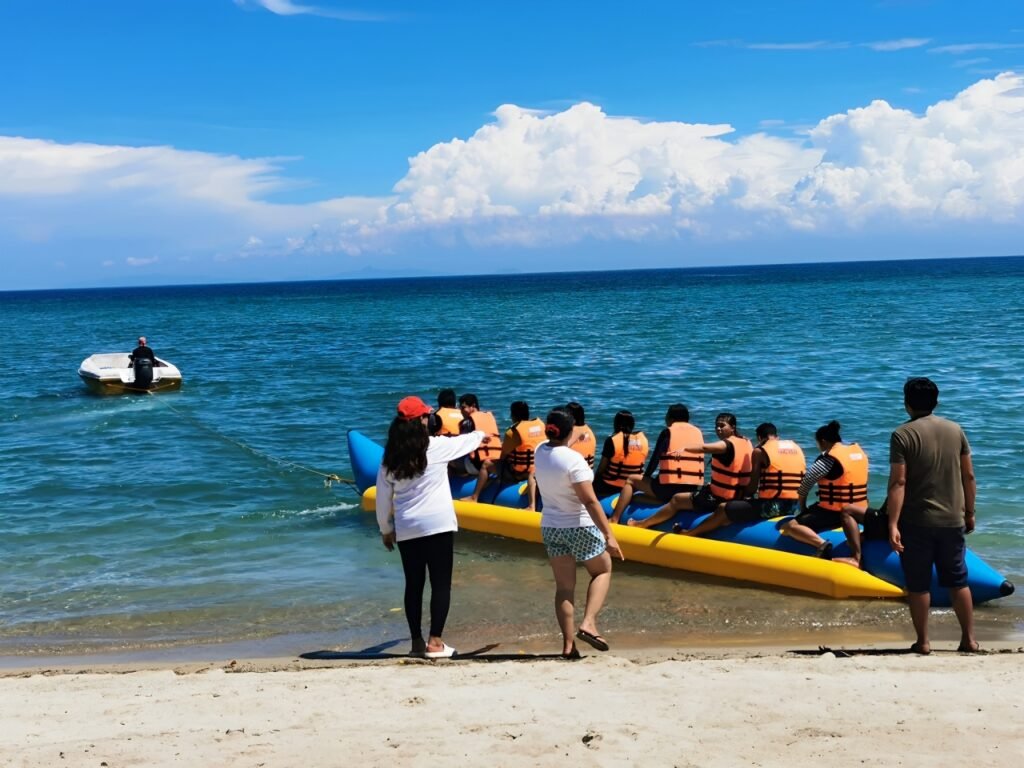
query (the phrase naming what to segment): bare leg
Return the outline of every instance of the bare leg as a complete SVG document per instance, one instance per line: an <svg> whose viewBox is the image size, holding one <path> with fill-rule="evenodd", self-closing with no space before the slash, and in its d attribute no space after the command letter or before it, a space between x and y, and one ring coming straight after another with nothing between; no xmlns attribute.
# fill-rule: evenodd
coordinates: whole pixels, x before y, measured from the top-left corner
<svg viewBox="0 0 1024 768"><path fill-rule="evenodd" d="M840 513L842 527L851 552L851 557L858 565L861 563L862 553L861 537L859 524L864 518L865 508L853 504L844 506Z"/></svg>
<svg viewBox="0 0 1024 768"><path fill-rule="evenodd" d="M526 479L527 485L528 505L526 509L532 511L536 509L536 496L537 486L534 473L531 471Z"/></svg>
<svg viewBox="0 0 1024 768"><path fill-rule="evenodd" d="M461 500L478 502L483 491L486 487L490 479L490 473L495 467L494 463L484 461L478 473L477 481L473 493L469 496Z"/></svg>
<svg viewBox="0 0 1024 768"><path fill-rule="evenodd" d="M597 617L603 606L609 591L612 569L612 559L606 550L601 555L584 562L584 566L587 570L591 578L588 588L584 617L580 624L581 629L595 636L601 636L596 623Z"/></svg>
<svg viewBox="0 0 1024 768"><path fill-rule="evenodd" d="M635 492L639 491L646 494L653 494L649 480L642 475L638 474L634 474L627 477L618 497L612 514L610 518L610 522L618 524L623 513L630 503Z"/></svg>
<svg viewBox="0 0 1024 768"><path fill-rule="evenodd" d="M670 519L679 511L688 510L692 509L692 493L676 493L669 502L660 508L651 516L643 520L638 520L632 518L627 522L631 526L648 528Z"/></svg>
<svg viewBox="0 0 1024 768"><path fill-rule="evenodd" d="M979 645L974 636L973 613L973 600L969 587L950 589L951 602L961 628L961 639L958 650L962 652L974 652L979 649Z"/></svg>
<svg viewBox="0 0 1024 768"><path fill-rule="evenodd" d="M930 592L908 593L908 605L910 610L912 622L917 639L911 649L915 652L924 655L931 652L928 634L928 629L930 605Z"/></svg>
<svg viewBox="0 0 1024 768"><path fill-rule="evenodd" d="M555 579L555 608L556 618L563 636L563 655L571 654L574 644L575 629L574 608L574 596L576 580L576 565L575 558L570 555L566 555L548 559Z"/></svg>
<svg viewBox="0 0 1024 768"><path fill-rule="evenodd" d="M796 523L795 519L791 519L780 528L780 532L791 537L797 541L810 545L819 550L827 543L812 529L806 526Z"/></svg>
<svg viewBox="0 0 1024 768"><path fill-rule="evenodd" d="M682 535L695 536L702 536L726 525L731 524L725 512L725 504L720 504L711 515L696 526L688 530L681 531Z"/></svg>

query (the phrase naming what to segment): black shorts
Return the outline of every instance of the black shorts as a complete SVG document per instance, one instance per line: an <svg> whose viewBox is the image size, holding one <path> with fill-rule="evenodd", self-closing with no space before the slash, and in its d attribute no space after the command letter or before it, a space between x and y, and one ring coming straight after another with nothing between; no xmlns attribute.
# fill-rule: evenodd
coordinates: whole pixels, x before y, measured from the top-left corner
<svg viewBox="0 0 1024 768"><path fill-rule="evenodd" d="M691 495L692 506L695 511L704 512L713 512L721 504L726 502L712 493L711 494L710 485L705 485Z"/></svg>
<svg viewBox="0 0 1024 768"><path fill-rule="evenodd" d="M503 462L498 473L499 481L503 484L511 484L526 481L531 473L529 471L517 472L512 470L510 466Z"/></svg>
<svg viewBox="0 0 1024 768"><path fill-rule="evenodd" d="M698 490L700 486L689 484L662 484L659 477L653 477L650 482L651 488L654 496L662 503L668 503L675 494L680 493L686 493L691 494Z"/></svg>
<svg viewBox="0 0 1024 768"><path fill-rule="evenodd" d="M964 528L941 528L918 526L901 522L899 528L904 550L900 557L908 593L922 593L930 591L933 564L937 573L940 586L953 589L967 586L967 570L965 560L965 549Z"/></svg>
<svg viewBox="0 0 1024 768"><path fill-rule="evenodd" d="M780 516L793 514L798 504L796 499L764 499L752 498L743 500L734 500L726 502L725 511L726 516L731 523L743 523L756 522Z"/></svg>
<svg viewBox="0 0 1024 768"><path fill-rule="evenodd" d="M613 486L609 484L599 477L595 477L593 484L595 495L600 499L616 495L621 492L621 487Z"/></svg>
<svg viewBox="0 0 1024 768"><path fill-rule="evenodd" d="M795 519L796 523L805 526L818 533L841 527L842 521L839 512L825 509L818 504L814 504L808 508L806 512L797 515Z"/></svg>

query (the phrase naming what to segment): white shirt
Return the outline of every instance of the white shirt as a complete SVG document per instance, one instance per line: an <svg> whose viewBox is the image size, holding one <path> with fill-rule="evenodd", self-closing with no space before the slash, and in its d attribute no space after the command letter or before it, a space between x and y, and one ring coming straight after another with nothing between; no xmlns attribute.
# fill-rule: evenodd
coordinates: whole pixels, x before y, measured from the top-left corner
<svg viewBox="0 0 1024 768"><path fill-rule="evenodd" d="M585 458L578 452L564 445L553 447L546 443L535 448L535 476L543 501L541 526L545 527L568 528L595 526L594 521L576 494L573 484L585 481L593 481L594 475Z"/></svg>
<svg viewBox="0 0 1024 768"><path fill-rule="evenodd" d="M409 479L396 480L381 466L378 471L376 483L377 490L376 513L381 534L395 532L397 542L458 530L447 470L448 462L466 455L477 449L486 435L481 430L466 434L452 437L440 436L430 437L427 452L427 467L423 474Z"/></svg>

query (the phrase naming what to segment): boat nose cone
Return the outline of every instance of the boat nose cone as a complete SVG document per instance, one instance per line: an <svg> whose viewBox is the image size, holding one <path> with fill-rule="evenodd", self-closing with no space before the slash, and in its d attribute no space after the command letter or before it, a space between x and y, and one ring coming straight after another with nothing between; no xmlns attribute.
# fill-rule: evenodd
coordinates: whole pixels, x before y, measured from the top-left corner
<svg viewBox="0 0 1024 768"><path fill-rule="evenodd" d="M1013 583L1008 580L1004 580L1000 586L999 591L1001 596L1005 597L1010 595L1014 593L1015 587Z"/></svg>

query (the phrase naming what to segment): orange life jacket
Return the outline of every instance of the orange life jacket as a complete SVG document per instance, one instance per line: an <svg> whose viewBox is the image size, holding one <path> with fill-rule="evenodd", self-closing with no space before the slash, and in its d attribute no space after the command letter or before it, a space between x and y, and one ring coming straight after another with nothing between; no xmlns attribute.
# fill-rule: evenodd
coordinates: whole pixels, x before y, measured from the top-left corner
<svg viewBox="0 0 1024 768"><path fill-rule="evenodd" d="M846 504L866 503L869 467L868 456L857 443L849 444L837 443L826 453L842 465L842 473L835 481L823 477L818 484L819 504L822 508L839 512Z"/></svg>
<svg viewBox="0 0 1024 768"><path fill-rule="evenodd" d="M713 455L711 461L711 491L714 496L723 500L729 500L741 497L749 482L751 472L753 447L749 439L734 435L725 439L734 447L734 454L732 462L727 465L720 460L719 455Z"/></svg>
<svg viewBox="0 0 1024 768"><path fill-rule="evenodd" d="M459 428L462 421L465 418L460 410L455 408L442 407L436 410L436 415L439 417L441 424L438 434L446 436L456 436L460 434Z"/></svg>
<svg viewBox="0 0 1024 768"><path fill-rule="evenodd" d="M544 422L538 418L518 422L512 425L503 444L502 453L509 469L516 473L533 472L534 466L534 450L536 446L546 441L545 428Z"/></svg>
<svg viewBox="0 0 1024 768"><path fill-rule="evenodd" d="M641 474L649 452L648 440L642 431L636 431L629 435L627 444L624 433L619 432L611 437L614 448L614 454L610 459L602 478L606 484L616 487L624 486L626 478L631 474ZM625 450L628 444L628 454Z"/></svg>
<svg viewBox="0 0 1024 768"><path fill-rule="evenodd" d="M501 456L501 438L495 418L491 412L477 410L470 414L475 430L484 432L491 439L489 443L483 444L471 455L473 459L495 461Z"/></svg>
<svg viewBox="0 0 1024 768"><path fill-rule="evenodd" d="M700 429L688 422L676 422L668 426L670 435L666 453L679 452L679 457L671 457L664 455L660 458L658 466L659 479L662 484L675 484L702 485L704 480L705 460L703 454L693 453L682 453L683 448L689 446L701 446L704 442L703 435Z"/></svg>
<svg viewBox="0 0 1024 768"><path fill-rule="evenodd" d="M761 446L768 459L768 466L761 469L757 494L760 499L797 499L799 487L804 477L806 469L806 459L800 446L793 441L772 438Z"/></svg>
<svg viewBox="0 0 1024 768"><path fill-rule="evenodd" d="M573 433L570 439L572 449L579 453L587 460L588 464L592 469L594 465L596 450L596 437L589 425L573 426Z"/></svg>

